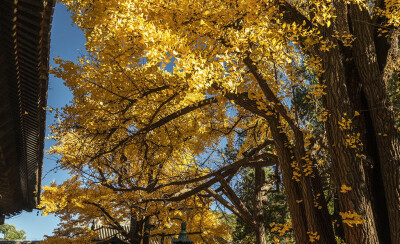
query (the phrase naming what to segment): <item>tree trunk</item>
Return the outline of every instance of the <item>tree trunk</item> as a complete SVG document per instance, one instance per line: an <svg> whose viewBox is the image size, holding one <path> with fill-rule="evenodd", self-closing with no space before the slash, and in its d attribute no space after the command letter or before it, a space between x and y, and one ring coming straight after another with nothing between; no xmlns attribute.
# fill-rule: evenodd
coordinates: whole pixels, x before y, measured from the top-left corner
<svg viewBox="0 0 400 244"><path fill-rule="evenodd" d="M304 138L302 131L296 131L295 134L295 149L294 147L296 161L299 162L299 166L302 170L301 175L302 175L300 180L304 202L307 219L308 228L310 240L316 243L331 244L336 244L332 226L327 209L326 201L319 201L317 206L315 205L316 199L320 200L325 198L323 191L319 188L314 187L318 185L312 185L311 175L316 180L320 180L319 173L312 164L312 160L309 158L311 165L307 165L306 160L307 156L305 151ZM313 167L312 174L306 175L304 171L307 167ZM320 205L321 209L317 209Z"/></svg>
<svg viewBox="0 0 400 244"><path fill-rule="evenodd" d="M269 127L274 143L282 173L282 177L287 201L289 206L294 234L297 243L310 243L308 233L313 232L312 234L319 238L319 243L335 243L333 232L332 224L326 211L321 211L314 207L314 198L320 191L313 188L309 177L302 177L303 182L294 180L294 170L297 166L293 165L297 160L299 169L297 169L301 175L303 174L304 152L304 143L301 130L296 130L295 133L301 133L296 135L296 149L289 140L286 134L281 131L282 126L279 120L279 112L274 115L267 115L255 108L253 104L241 96L234 96L230 94L226 94L227 98L233 100L242 107L266 119L268 122ZM247 65L252 72L257 78L262 80L261 76L258 72L252 61L248 61ZM318 238L314 240L318 242Z"/></svg>
<svg viewBox="0 0 400 244"><path fill-rule="evenodd" d="M326 125L330 153L332 161L332 170L338 193L340 206L341 211L355 213L362 216L366 223L353 226L344 224L344 230L347 244L370 243L378 243L378 237L372 208L372 204L365 176L363 160L357 157L357 148L352 148L346 141L349 137L356 135L354 130L344 128L339 126L339 122L343 119L352 118L354 114L347 92L345 72L345 68L342 61L342 56L340 52L338 43L333 40L337 47L332 47L330 51L322 53L323 67L324 71L323 78L327 87L325 105L329 113ZM351 187L351 190L345 193L340 192L340 189L343 185Z"/></svg>
<svg viewBox="0 0 400 244"><path fill-rule="evenodd" d="M262 167L260 166L256 166L255 169L255 188L253 204L254 208L254 218L256 221L256 243L259 244L266 244L266 235L264 219L263 199L263 195L262 188L265 182L265 173Z"/></svg>
<svg viewBox="0 0 400 244"><path fill-rule="evenodd" d="M353 33L356 37L353 47L353 53L355 61L368 105L374 128L376 141L378 149L379 159L386 200L389 221L391 240L392 243L400 243L400 148L399 135L395 125L394 115L391 103L387 94L387 86L383 79L383 77L392 75L382 73L383 70L378 62L378 56L383 56L386 54L378 54L374 41L373 25L367 9L360 9L359 6L351 5L349 10L352 20L352 29Z"/></svg>
<svg viewBox="0 0 400 244"><path fill-rule="evenodd" d="M389 50L393 45L389 38L377 36L377 29L384 26L392 31L395 29L385 23L382 16L371 18L366 6L358 4L349 4L341 0L332 2L336 17L332 26L317 26L310 23L314 28L319 29L324 40L330 43L328 51L322 51L318 45L306 50L310 56L318 56L322 59L323 73L319 80L327 86L324 107L330 112L326 122L326 127L330 154L332 162L332 175L336 184L341 212L359 213L366 222L352 227L346 224L343 225L347 243L379 243L379 239L384 243L400 243L400 152L399 137L395 127L392 109L387 95L384 77L390 77L391 67L386 71ZM349 129L343 129L338 126L342 119L353 119L355 110L364 114L349 100L354 99L358 103L364 103L360 99L363 92L368 105L365 110L371 115L369 119L360 122L362 126L356 125ZM295 6L281 4L282 9L285 13L284 21L290 24L293 20L299 24L303 22L307 24L308 19L296 10ZM336 33L349 33L354 35L355 39L351 47L344 48L344 38L336 35ZM345 141L351 137L357 137L357 132L361 134L357 148L352 147ZM373 7L378 7L384 11L391 11L385 8L386 1L377 1ZM386 238L385 228L386 222L390 222L391 241ZM376 153L367 150L364 146L375 144ZM351 187L350 191L340 192L343 185ZM380 172L376 169L367 169L372 166L380 167ZM373 123L372 130L366 125ZM389 221L385 220L388 212ZM377 224L381 228L378 233ZM385 197L381 194L384 189ZM384 187L378 188L381 183ZM349 61L351 66L349 70Z"/></svg>
<svg viewBox="0 0 400 244"><path fill-rule="evenodd" d="M348 139L360 137L358 133L362 132L355 125L345 126L339 124L344 120L354 119L355 111L350 98L349 90L358 88L354 82L353 72L349 72L348 55L340 38L336 38L332 37L334 29L344 33L345 32L349 33L349 25L347 4L342 1L335 1L334 6L336 10L337 18L334 26L322 28L323 34L332 44L329 51L319 51L322 62L324 72L321 79L327 87L324 105L329 113L326 123L326 127L329 144L329 149L332 161L332 172L337 191L341 213L348 212L360 215L365 221L365 223L351 226L343 219L343 226L346 238L346 243L350 244L367 243L379 243L373 210L373 205L364 168L367 163L365 159L356 155L362 154L363 146L358 140L354 145L349 144ZM345 192L341 191L342 186L351 187L351 190Z"/></svg>
<svg viewBox="0 0 400 244"><path fill-rule="evenodd" d="M298 183L292 179L293 175L293 170L291 166L291 161L293 156L285 145L287 142L287 138L280 131L279 127L280 125L277 118L270 116L268 120L270 127L271 133L274 140L281 169L282 175L282 179L286 197L288 204L296 243L310 243L307 234L307 219L305 213L304 207L304 203L302 203L303 199L301 192L300 187Z"/></svg>
<svg viewBox="0 0 400 244"><path fill-rule="evenodd" d="M331 217L329 213L327 204L324 192L322 187L323 185L320 175L317 168L315 166L313 169L314 173L314 177L311 178L312 187L314 191L315 200L321 208L317 210L320 212L317 216L318 218L318 223L324 223L324 225L322 231L326 231L325 232L324 236L328 237L330 242L332 243L336 243L333 226L331 223L332 223ZM323 241L322 238L321 241Z"/></svg>
<svg viewBox="0 0 400 244"><path fill-rule="evenodd" d="M334 224L335 236L339 237L340 239L345 240L343 225L341 218L339 214L340 210L338 197L336 191L333 196L334 211L333 214Z"/></svg>
<svg viewBox="0 0 400 244"><path fill-rule="evenodd" d="M146 216L144 224L144 231L143 240L143 244L150 244L150 223L149 219L150 220L149 216Z"/></svg>
<svg viewBox="0 0 400 244"><path fill-rule="evenodd" d="M139 220L134 216L131 216L130 227L131 228L129 233L130 235L129 242L133 244L140 244L143 238L142 234L143 232L143 226L144 222L143 219Z"/></svg>
<svg viewBox="0 0 400 244"><path fill-rule="evenodd" d="M160 244L164 244L165 240L165 233L163 233L162 232L160 240L161 238L160 243Z"/></svg>
<svg viewBox="0 0 400 244"><path fill-rule="evenodd" d="M273 117L268 121L278 154L283 177L283 181L291 215L295 235L297 243L310 243L310 236L319 236L318 239L314 239L314 243L321 243L325 244L332 243L336 243L334 237L333 230L326 204L324 201L320 201L321 207L326 209L322 211L314 206L314 200L319 192L324 199L323 192L319 189L314 189L309 176L304 176L304 172L299 172L303 175L300 179L300 183L299 183L293 179L293 168L291 164L294 157L300 162L300 166L302 169L302 158L305 153L300 151L305 149L297 148L296 150L289 146L290 144L288 139L285 134L279 132L280 124L277 118ZM298 136L299 140L296 143L296 147L303 147L302 136ZM316 177L319 179L319 173L315 170ZM297 151L296 156L293 151ZM301 242L298 238L302 238Z"/></svg>

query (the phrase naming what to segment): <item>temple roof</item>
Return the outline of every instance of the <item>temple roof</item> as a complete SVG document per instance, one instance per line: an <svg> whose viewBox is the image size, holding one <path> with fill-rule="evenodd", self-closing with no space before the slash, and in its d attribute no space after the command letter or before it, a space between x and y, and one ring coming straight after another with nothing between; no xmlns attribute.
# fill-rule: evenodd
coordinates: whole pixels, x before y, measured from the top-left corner
<svg viewBox="0 0 400 244"><path fill-rule="evenodd" d="M50 30L54 4L54 0L1 0L0 7L0 215L12 215L24 210L31 211L40 200L40 192L43 156L46 111L45 110L47 98L49 59Z"/></svg>

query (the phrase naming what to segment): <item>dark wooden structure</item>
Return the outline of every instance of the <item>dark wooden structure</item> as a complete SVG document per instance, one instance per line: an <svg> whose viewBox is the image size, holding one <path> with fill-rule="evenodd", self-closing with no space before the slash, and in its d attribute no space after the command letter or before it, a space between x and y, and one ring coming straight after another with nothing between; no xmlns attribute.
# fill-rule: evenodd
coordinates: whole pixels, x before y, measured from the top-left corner
<svg viewBox="0 0 400 244"><path fill-rule="evenodd" d="M31 211L40 200L40 193L46 113L45 109L47 97L49 61L49 49L51 22L54 6L54 0L0 0L0 7L0 216L7 216L16 214L24 210Z"/></svg>

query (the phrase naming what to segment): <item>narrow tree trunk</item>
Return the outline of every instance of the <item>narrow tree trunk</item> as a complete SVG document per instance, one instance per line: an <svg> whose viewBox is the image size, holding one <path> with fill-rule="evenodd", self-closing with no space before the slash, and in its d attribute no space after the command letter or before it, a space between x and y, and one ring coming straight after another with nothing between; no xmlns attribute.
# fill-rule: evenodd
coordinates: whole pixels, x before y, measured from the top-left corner
<svg viewBox="0 0 400 244"><path fill-rule="evenodd" d="M262 167L260 166L256 166L255 169L255 188L253 204L254 208L254 218L256 221L256 243L259 244L266 244L266 234L264 221L263 197L263 195L262 188L265 182L265 173Z"/></svg>
<svg viewBox="0 0 400 244"><path fill-rule="evenodd" d="M305 154L302 142L302 136L297 136L296 144L295 148L290 147L289 141L285 134L281 133L278 129L280 126L278 119L273 117L268 121L270 125L272 135L275 140L282 171L284 185L290 211L294 210L301 216L295 216L291 213L294 231L296 236L298 231L303 231L305 232L297 237L302 238L302 241L298 241L296 237L296 242L301 243L308 243L310 240L310 236L319 236L318 239L314 239L314 243L322 243L324 244L335 243L332 225L330 220L328 211L322 211L314 206L314 201L316 194L320 193L322 198L323 193L316 189L314 189L309 176L302 176L299 183L293 179L293 169L291 165L294 157L301 163ZM322 208L328 208L322 201ZM299 221L303 221L299 227L300 223L295 223L294 220ZM317 178L319 178L318 172L314 172ZM303 175L303 171L299 173ZM301 218L297 220L296 218Z"/></svg>
<svg viewBox="0 0 400 244"><path fill-rule="evenodd" d="M305 213L303 199L299 185L296 181L292 179L293 175L293 170L291 165L293 154L292 155L287 147L288 143L287 138L280 131L279 127L280 125L277 118L270 116L268 121L279 159L279 163L281 168L284 190L288 204L296 243L310 243L307 234L307 219Z"/></svg>
<svg viewBox="0 0 400 244"><path fill-rule="evenodd" d="M328 237L330 242L332 243L336 243L331 217L329 213L327 204L325 196L323 189L323 185L320 174L319 175L318 169L314 167L313 169L314 175L315 176L311 178L312 187L314 191L314 196L316 196L316 200L315 200L321 208L318 208L319 214L317 215L318 219L318 223L320 223L324 225L321 231L325 231L324 236ZM321 241L323 241L322 238Z"/></svg>
<svg viewBox="0 0 400 244"><path fill-rule="evenodd" d="M315 188L313 184L312 185L311 175L305 175L304 169L307 163L305 159L306 157L306 153L304 147L304 137L302 131L296 131L295 134L295 139L296 143L294 148L296 161L300 163L300 167L302 170L301 175L301 185L307 219L308 228L310 239L311 240L316 243L330 244L334 244L336 243L331 222L329 218L329 214L327 210L327 207L324 201L320 201L322 209L318 209L318 206L314 206L317 198L325 199L323 191L319 188ZM314 170L312 171L314 179L318 180L320 179L318 170ZM310 165L306 167L313 167L313 165ZM326 211L320 211L324 209Z"/></svg>

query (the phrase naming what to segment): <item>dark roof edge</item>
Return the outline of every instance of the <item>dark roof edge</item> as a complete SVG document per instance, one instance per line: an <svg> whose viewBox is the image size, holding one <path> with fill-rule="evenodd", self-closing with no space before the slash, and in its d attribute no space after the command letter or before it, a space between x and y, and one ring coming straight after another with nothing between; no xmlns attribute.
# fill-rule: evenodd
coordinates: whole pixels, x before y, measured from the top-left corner
<svg viewBox="0 0 400 244"><path fill-rule="evenodd" d="M43 84L40 94L42 104L39 104L39 108L46 107L47 105L47 99L49 68L50 43L51 29L52 17L54 10L55 0L47 0L47 4L45 5L42 20L41 26L40 61L40 79L46 79L42 83ZM40 109L41 112L40 117L42 124L40 130L41 145L38 154L40 160L41 160L38 164L38 172L36 192L36 204L39 204L40 202L42 175L43 164L45 131L46 131L46 110Z"/></svg>

